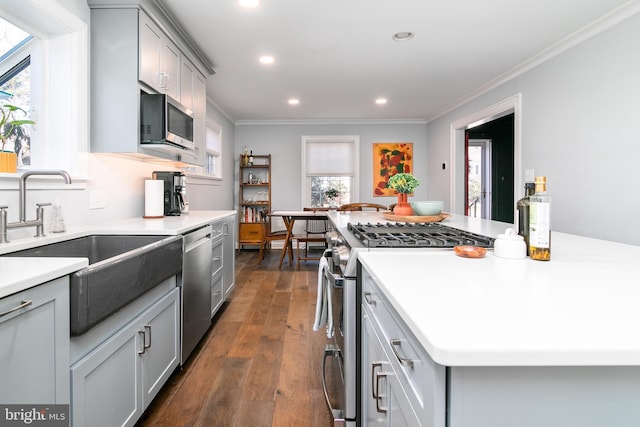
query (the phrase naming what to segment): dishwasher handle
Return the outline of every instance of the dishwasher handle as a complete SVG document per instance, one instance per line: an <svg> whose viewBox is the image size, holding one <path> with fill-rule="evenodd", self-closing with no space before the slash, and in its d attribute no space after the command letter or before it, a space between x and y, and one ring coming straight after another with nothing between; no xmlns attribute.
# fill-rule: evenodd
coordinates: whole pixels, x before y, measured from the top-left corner
<svg viewBox="0 0 640 427"><path fill-rule="evenodd" d="M203 240L207 240L211 241L212 233L212 229L211 225L203 227L184 235L184 252L185 254L189 252L195 248L201 245Z"/></svg>

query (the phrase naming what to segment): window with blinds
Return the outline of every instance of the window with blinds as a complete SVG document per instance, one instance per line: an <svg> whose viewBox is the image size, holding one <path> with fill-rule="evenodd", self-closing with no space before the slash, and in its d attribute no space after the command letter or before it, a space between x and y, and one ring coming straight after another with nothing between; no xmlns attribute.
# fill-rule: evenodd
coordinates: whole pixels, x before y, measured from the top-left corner
<svg viewBox="0 0 640 427"><path fill-rule="evenodd" d="M357 200L357 185L359 150L359 136L305 136L303 140L303 172L306 185L305 185L303 198L306 207L336 207ZM331 193L337 193L333 198Z"/></svg>

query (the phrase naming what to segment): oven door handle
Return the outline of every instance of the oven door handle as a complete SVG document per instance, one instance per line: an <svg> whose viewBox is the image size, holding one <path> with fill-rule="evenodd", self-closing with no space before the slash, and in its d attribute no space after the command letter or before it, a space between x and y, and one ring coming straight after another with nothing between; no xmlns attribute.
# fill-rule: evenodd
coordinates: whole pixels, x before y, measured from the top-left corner
<svg viewBox="0 0 640 427"><path fill-rule="evenodd" d="M344 278L340 276L338 276L333 273L327 268L326 270L325 268L325 276L327 280L331 283L332 283L334 288L343 288L344 286Z"/></svg>
<svg viewBox="0 0 640 427"><path fill-rule="evenodd" d="M329 268L324 269L325 277L330 283L332 283L334 288L344 288L344 277L335 275L331 270L333 268L331 263L333 250L328 248L323 254L324 257L328 258L329 262Z"/></svg>
<svg viewBox="0 0 640 427"><path fill-rule="evenodd" d="M322 364L322 373L321 377L323 390L327 404L332 415L334 427L342 426L346 426L346 422L343 410L333 408L329 397L326 377L327 357L341 357L341 353L340 349L336 346L332 344L328 344L325 348L324 353Z"/></svg>

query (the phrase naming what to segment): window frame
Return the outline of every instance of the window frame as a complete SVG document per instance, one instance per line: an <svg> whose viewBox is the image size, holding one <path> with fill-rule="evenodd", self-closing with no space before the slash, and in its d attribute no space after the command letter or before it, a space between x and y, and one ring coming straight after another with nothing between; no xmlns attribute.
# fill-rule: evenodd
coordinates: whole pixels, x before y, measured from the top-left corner
<svg viewBox="0 0 640 427"><path fill-rule="evenodd" d="M350 196L352 201L359 201L359 159L360 155L359 151L360 139L359 135L320 135L310 136L306 135L302 137L302 162L301 166L302 178L302 200L304 206L311 206L311 176L347 176L351 177L350 188ZM338 174L334 173L330 174L325 173L321 175L316 173L312 174L308 174L307 167L308 147L310 143L326 143L345 143L354 144L352 163L352 169L350 173L344 174Z"/></svg>
<svg viewBox="0 0 640 427"><path fill-rule="evenodd" d="M222 180L223 174L223 160L222 162L223 154L223 130L221 125L211 119L207 119L206 123L205 138L205 165L202 172L208 177ZM218 134L219 151L210 149L207 143L206 137L210 129ZM208 156L210 155L214 156L217 167L217 173L210 173L209 169Z"/></svg>
<svg viewBox="0 0 640 427"><path fill-rule="evenodd" d="M33 39L20 48L28 48L30 52L31 82L31 117L36 123L31 130L32 146L32 165L20 169L16 174L7 174L2 178L13 179L20 176L27 169L63 169L77 176L86 176L88 170L86 154L89 150L89 28L87 23L56 1L44 0L31 0L27 2L14 2L1 6L0 13L3 18L33 35ZM89 14L87 9L86 20L88 21Z"/></svg>

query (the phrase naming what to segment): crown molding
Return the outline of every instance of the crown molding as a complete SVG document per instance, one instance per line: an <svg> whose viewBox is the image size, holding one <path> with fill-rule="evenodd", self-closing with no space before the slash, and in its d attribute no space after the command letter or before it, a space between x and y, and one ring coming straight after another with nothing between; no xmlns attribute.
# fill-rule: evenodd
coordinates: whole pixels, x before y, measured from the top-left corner
<svg viewBox="0 0 640 427"><path fill-rule="evenodd" d="M599 34L615 26L621 22L639 13L640 13L640 0L631 0L608 13L604 15L600 18L585 26L535 55L529 59L478 88L464 97L459 99L446 107L435 115L426 119L427 123L437 119L482 95L521 75Z"/></svg>
<svg viewBox="0 0 640 427"><path fill-rule="evenodd" d="M425 124L428 122L424 119L287 119L285 120L239 120L234 122L236 126L267 125L378 125L382 124L386 125L397 124L406 125Z"/></svg>

